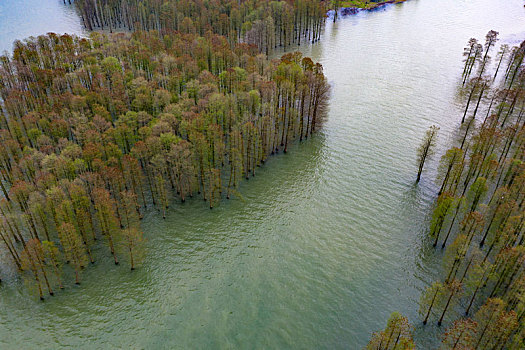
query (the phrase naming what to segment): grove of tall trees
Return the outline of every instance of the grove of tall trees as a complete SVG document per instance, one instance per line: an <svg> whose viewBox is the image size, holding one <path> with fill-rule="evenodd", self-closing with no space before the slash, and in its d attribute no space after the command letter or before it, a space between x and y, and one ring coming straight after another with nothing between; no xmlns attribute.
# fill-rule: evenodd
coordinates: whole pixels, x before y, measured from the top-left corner
<svg viewBox="0 0 525 350"><path fill-rule="evenodd" d="M81 17L84 27L89 30L120 31L141 31L156 30L162 35L173 30L188 34L197 34L203 36L210 32L224 36L230 44L245 43L256 45L260 51L269 54L277 47L286 48L293 44L310 43L318 41L325 22L327 9L324 1L314 0L294 0L280 1L258 0L140 0L76 0L75 4Z"/></svg>
<svg viewBox="0 0 525 350"><path fill-rule="evenodd" d="M430 235L435 249L444 249L442 279L433 283L421 296L420 310L424 324L431 321L440 325L448 320L449 327L444 335L442 347L448 349L525 349L525 162L525 42L514 48L502 44L496 53L498 33L490 30L483 43L474 38L469 40L464 52L465 61L460 82L460 94L465 106L459 121L461 125L456 142L441 158L436 181L439 191L431 220Z"/></svg>
<svg viewBox="0 0 525 350"><path fill-rule="evenodd" d="M30 283L41 299L72 282L81 284L83 271L104 253L116 264L126 263L131 270L140 264L144 248L140 220L148 208L154 207L165 216L168 207L176 201L183 202L189 197L198 196L212 209L222 199L234 195L241 180L255 175L257 168L272 154L286 151L294 141L306 139L320 127L325 116L329 89L322 67L299 53L289 53L276 60L268 60L256 46L244 43L231 44L226 37L206 31L203 36L193 32L183 33L165 30L109 35L94 32L89 39L74 36L50 34L15 42L13 54L0 56L0 244L8 260Z"/></svg>
<svg viewBox="0 0 525 350"><path fill-rule="evenodd" d="M464 51L465 62L460 82L459 96L464 100L465 107L461 115L459 132L454 145L442 155L437 172L436 183L439 189L430 224L429 235L435 249L445 249L442 261L442 278L429 286L421 296L419 312L424 325L431 321L440 326L446 321L448 326L443 335L441 349L525 349L525 83L525 41L513 48L502 44L494 55L499 32L489 31L483 44L474 38L470 39ZM394 349L392 338L396 333L411 340L406 318L394 312L385 331L373 334L368 349ZM418 151L420 175L426 149L430 149L431 127ZM415 346L410 343L396 348L407 349Z"/></svg>

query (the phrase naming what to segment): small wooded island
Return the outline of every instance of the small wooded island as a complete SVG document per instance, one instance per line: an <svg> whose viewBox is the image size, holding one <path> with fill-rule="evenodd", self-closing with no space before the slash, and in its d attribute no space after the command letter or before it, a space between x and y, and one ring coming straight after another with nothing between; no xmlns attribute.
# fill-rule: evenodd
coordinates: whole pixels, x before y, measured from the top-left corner
<svg viewBox="0 0 525 350"><path fill-rule="evenodd" d="M197 193L213 208L221 198L235 194L240 179L252 176L269 155L286 150L293 141L307 139L322 123L329 89L320 65L298 53L285 54L280 60L269 61L253 46L238 43L232 50L225 38L214 34L203 37L192 34L174 34L152 31L108 36L95 33L88 39L50 34L23 43L16 42L13 57L1 56L1 97L4 102L0 151L2 164L2 199L0 205L3 217L1 237L15 265L32 276L43 300L44 290L52 296L55 284L62 288L60 251L75 272L75 283L80 283L80 271L96 258L90 253L96 241L103 238L118 265L117 243L122 246L133 270L142 239L139 219L146 208L153 205L164 213L176 196L181 202Z"/></svg>
<svg viewBox="0 0 525 350"><path fill-rule="evenodd" d="M328 117L331 87L321 65L295 49L320 41L328 16L336 23L339 14L355 13L406 0L352 0L342 1L294 0L278 1L256 0L235 1L213 0L65 0L75 9L88 36L50 33L13 42L13 50L0 57L0 263L10 268L14 281L23 280L29 288L33 305L49 305L46 301L83 282L82 274L99 260L108 259L120 269L138 269L145 257L144 215L155 210L166 220L170 206L181 205L191 198L202 201L206 212L232 197L243 199L239 189L240 182L254 177L271 155L282 154L318 133ZM412 189L426 186L429 192L428 219L421 218L426 236L418 240L442 265L420 291L419 318L393 311L383 330L371 334L366 349L395 350L416 348L413 332L436 332L442 349L525 349L525 40L517 45L499 44L499 33L491 29L483 40L471 38L464 49L462 71L457 83L456 104L462 106L456 128L441 151L436 150L442 128L432 125L424 135L418 153ZM286 53L272 60L281 49Z"/></svg>

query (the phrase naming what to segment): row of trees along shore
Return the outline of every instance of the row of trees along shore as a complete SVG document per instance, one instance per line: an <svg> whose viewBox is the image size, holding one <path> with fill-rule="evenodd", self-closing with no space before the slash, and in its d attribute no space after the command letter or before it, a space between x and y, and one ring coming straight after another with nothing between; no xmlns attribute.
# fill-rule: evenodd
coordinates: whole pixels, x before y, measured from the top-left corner
<svg viewBox="0 0 525 350"><path fill-rule="evenodd" d="M442 279L429 286L421 297L420 308L423 324L434 319L440 327L447 319L451 322L443 337L442 349L525 349L525 133L525 42L512 48L504 44L497 47L498 33L491 30L481 44L477 39L470 39L464 53L465 59L460 83L459 96L464 102L456 144L442 155L437 172L436 183L439 189L430 224L429 236L433 246L444 250ZM433 127L427 133L419 153L421 161L427 145L434 146L437 128ZM375 349L402 349L384 341L377 347L380 332L371 339L369 347ZM396 334L410 334L410 328L393 315L393 321Z"/></svg>
<svg viewBox="0 0 525 350"><path fill-rule="evenodd" d="M256 45L260 51L269 54L277 47L286 48L293 44L312 43L319 40L326 18L325 2L317 0L295 0L279 1L257 0L152 0L78 0L74 1L85 28L89 30L126 31L141 31L156 30L162 34L174 30L182 33L204 35L209 31L224 36L231 43L246 43Z"/></svg>
<svg viewBox="0 0 525 350"><path fill-rule="evenodd" d="M1 254L3 265L10 262L32 283L40 298L65 286L68 280L80 283L83 269L98 258L94 253L94 246L105 244L108 248L96 250L113 257L115 265L125 258L133 270L140 261L143 243L140 221L147 207L156 207L165 217L167 208L175 199L182 201L197 194L212 208L222 199L235 195L240 180L255 175L257 168L272 154L286 151L293 141L306 139L321 126L325 114L329 89L321 65L297 53L289 53L276 60L268 60L255 46L241 43L232 48L226 37L211 33L204 35L175 33L164 30L163 36L155 31L107 35L94 32L89 39L74 36L50 34L15 42L12 56L0 56L0 240L5 254Z"/></svg>

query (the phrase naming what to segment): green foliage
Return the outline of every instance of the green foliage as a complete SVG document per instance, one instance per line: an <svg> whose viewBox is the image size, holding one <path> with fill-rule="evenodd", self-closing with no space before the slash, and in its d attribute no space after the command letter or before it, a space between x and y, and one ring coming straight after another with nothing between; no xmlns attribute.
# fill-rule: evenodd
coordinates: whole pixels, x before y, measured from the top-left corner
<svg viewBox="0 0 525 350"><path fill-rule="evenodd" d="M187 0L165 0L160 3L150 0L76 0L75 4L83 17L83 25L89 30L95 30L146 31L155 30L165 35L176 31L188 35L212 33L224 36L230 44L242 42L256 46L259 51L270 54L277 45L287 47L294 43L318 40L326 14L325 2L313 0L275 1L242 1L218 2ZM203 69L209 59L205 57L195 62L198 69ZM110 67L109 72L118 67L111 56L104 68ZM100 42L95 42L96 49L103 44ZM201 41L202 48L207 49L206 44Z"/></svg>
<svg viewBox="0 0 525 350"><path fill-rule="evenodd" d="M381 350L402 350L415 349L415 345L412 338L412 328L409 323L407 318L397 312L393 312L388 320L386 328L380 332L374 333L366 348L372 350L380 349Z"/></svg>
<svg viewBox="0 0 525 350"><path fill-rule="evenodd" d="M441 186L430 224L431 235L435 237L435 247L446 217L454 212L445 240L451 235L456 237L443 256L446 281L432 283L421 296L420 311L425 325L432 313L440 310L439 326L451 309L464 309L467 316L474 310L475 317L457 319L444 335L442 349L523 349L525 306L525 241L523 204L525 200L525 169L522 165L525 134L523 123L523 108L519 112L515 107L517 103L525 104L523 64L525 57L525 43L511 50L513 54L507 55L508 47L502 45L499 54L495 74L489 71L490 53L497 39L498 32L489 31L484 46L475 39L470 39L464 53L465 59L460 96L467 97L462 123L467 113L473 96L477 101L476 109L467 127L460 147L452 147L442 156L438 171L437 183ZM482 91L491 96L486 117L478 128L470 126L483 99ZM495 79L505 65L500 87L493 88L488 82ZM461 220L458 226L454 225L456 217ZM477 77L469 78L477 70Z"/></svg>
<svg viewBox="0 0 525 350"><path fill-rule="evenodd" d="M145 241L139 222L145 211L155 206L165 217L172 200L200 195L212 209L225 197L240 196L237 188L242 178L252 176L269 155L286 149L297 139L303 139L319 129L325 116L329 88L320 66L296 53L284 55L281 60L269 61L252 46L243 44L231 45L225 37L209 33L204 36L169 32L160 37L156 31L109 36L93 32L90 39L51 34L17 43L13 57L2 56L0 96L5 106L0 124L1 189L6 199L1 214L6 227L0 239L13 263L23 268L24 274L42 297L46 288L52 290L54 280L60 285L73 273L78 284L83 270L101 254L111 255L116 265L122 257L133 270L143 262ZM23 254L25 241L48 242L38 260L30 250ZM68 264L63 265L60 251ZM102 244L108 249L95 249Z"/></svg>

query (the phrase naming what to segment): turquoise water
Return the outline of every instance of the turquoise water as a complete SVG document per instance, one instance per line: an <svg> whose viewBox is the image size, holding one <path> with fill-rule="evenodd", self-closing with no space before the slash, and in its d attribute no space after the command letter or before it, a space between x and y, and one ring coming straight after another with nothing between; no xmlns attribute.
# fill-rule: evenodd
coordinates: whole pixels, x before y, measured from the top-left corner
<svg viewBox="0 0 525 350"><path fill-rule="evenodd" d="M422 327L416 313L420 292L439 274L440 253L431 249L425 239L428 211L436 193L431 169L454 135L461 116L461 105L455 102L456 82L462 68L462 48L471 36L482 38L491 28L501 32L501 42L516 43L525 38L525 9L521 0L498 2L487 0L410 0L406 3L328 23L320 43L300 49L323 65L332 89L329 116L321 133L282 155L276 156L259 169L255 177L242 183L243 200L233 198L210 211L200 199L173 206L166 220L152 210L142 223L147 239L147 257L143 266L134 272L113 265L108 257L86 271L81 287L71 287L42 303L27 297L25 288L4 272L7 281L0 286L0 348L168 348L237 348L358 349L366 344L372 332L383 328L390 313L397 310L408 316L415 326L416 340L422 350L436 346L439 332L435 326ZM419 186L414 185L417 170L416 149L426 129L433 124L441 126L437 156L429 165ZM13 39L4 39L6 22L22 23L7 9L18 1L4 0L0 12L0 43ZM38 27L38 15L30 32L13 30L15 37L50 31L44 22ZM52 1L57 16L65 16L78 25L68 8Z"/></svg>

